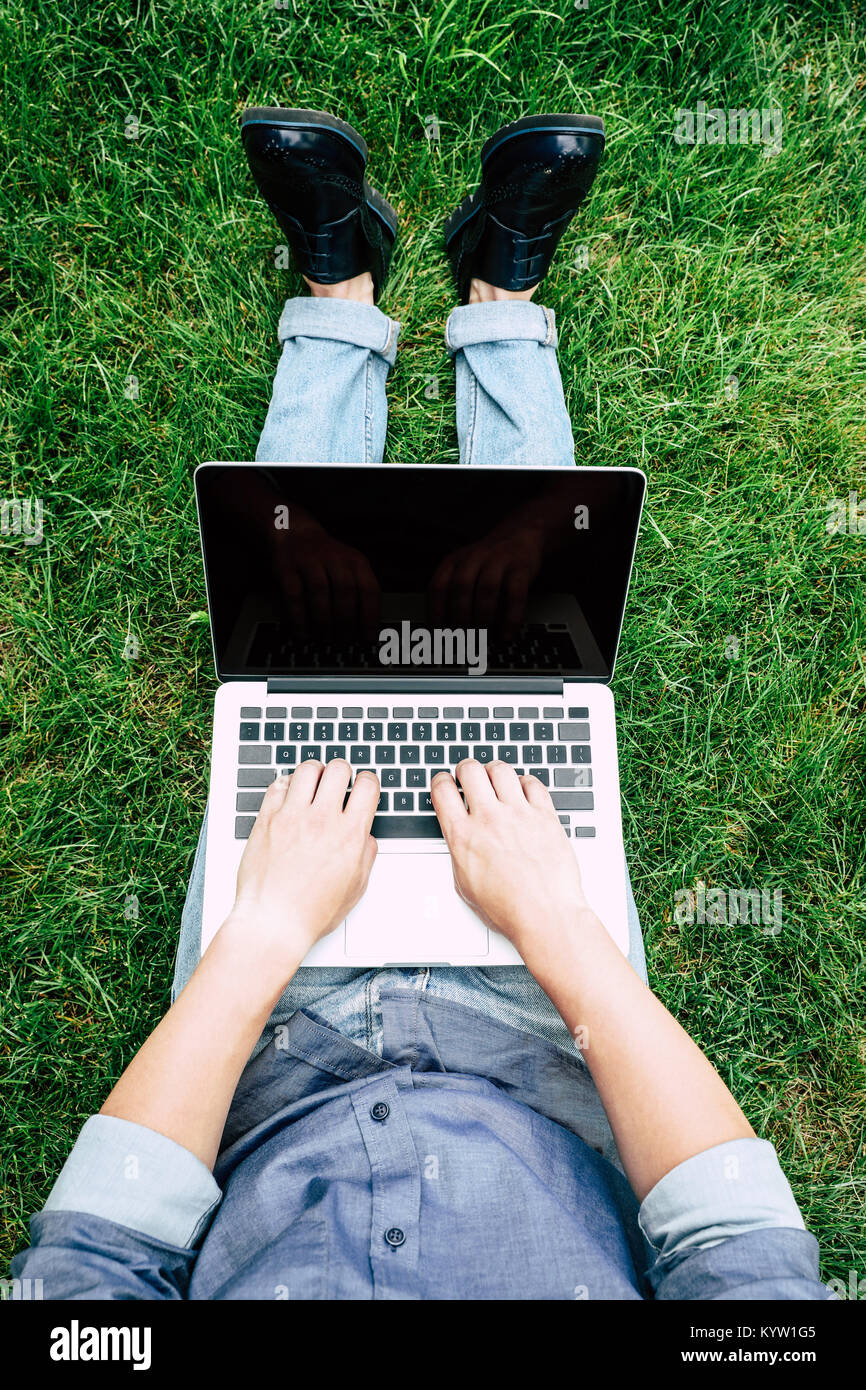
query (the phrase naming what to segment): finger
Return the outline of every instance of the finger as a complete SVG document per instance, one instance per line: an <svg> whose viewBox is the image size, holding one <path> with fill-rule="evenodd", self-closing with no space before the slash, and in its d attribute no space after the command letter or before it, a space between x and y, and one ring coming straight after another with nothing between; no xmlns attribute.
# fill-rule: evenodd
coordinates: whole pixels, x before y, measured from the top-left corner
<svg viewBox="0 0 866 1390"><path fill-rule="evenodd" d="M528 802L539 809L548 810L555 813L555 809L548 790L536 776L526 775L520 779L524 796Z"/></svg>
<svg viewBox="0 0 866 1390"><path fill-rule="evenodd" d="M296 570L281 567L280 572L283 596L287 606L289 625L294 631L301 632L305 629L305 612L303 588Z"/></svg>
<svg viewBox="0 0 866 1390"><path fill-rule="evenodd" d="M465 792L469 813L477 812L484 807L495 805L497 797L484 766L472 759L462 761L456 768L456 776Z"/></svg>
<svg viewBox="0 0 866 1390"><path fill-rule="evenodd" d="M328 577L324 567L321 563L309 561L303 571L307 599L314 623L327 628L330 623L330 589Z"/></svg>
<svg viewBox="0 0 866 1390"><path fill-rule="evenodd" d="M475 610L478 622L482 624L491 624L498 609L503 586L505 560L493 562L482 568L477 581L475 595Z"/></svg>
<svg viewBox="0 0 866 1390"><path fill-rule="evenodd" d="M512 767L500 761L496 761L487 765L486 770L490 781L498 799L503 802L514 805L522 804L525 799L520 780Z"/></svg>
<svg viewBox="0 0 866 1390"><path fill-rule="evenodd" d="M284 804L288 788L289 776L279 776L271 782L265 793L256 822L256 826L266 826Z"/></svg>
<svg viewBox="0 0 866 1390"><path fill-rule="evenodd" d="M431 620L435 624L441 623L445 616L446 610L446 597L450 580L455 564L455 555L448 555L441 561L430 582L428 590L428 603Z"/></svg>
<svg viewBox="0 0 866 1390"><path fill-rule="evenodd" d="M290 784L284 805L288 810L310 805L314 798L319 781L323 771L323 764L317 760L306 760L300 763L289 779Z"/></svg>
<svg viewBox="0 0 866 1390"><path fill-rule="evenodd" d="M357 591L354 572L347 562L340 563L335 561L331 569L330 578L334 618L338 625L348 626L354 619L357 611Z"/></svg>
<svg viewBox="0 0 866 1390"><path fill-rule="evenodd" d="M455 622L465 625L469 624L473 611L476 581L481 559L476 553L466 558L457 568L452 578L449 589L449 612Z"/></svg>
<svg viewBox="0 0 866 1390"><path fill-rule="evenodd" d="M503 619L504 635L508 638L513 637L524 621L529 588L530 577L528 568L516 567L508 571L505 582L505 594Z"/></svg>
<svg viewBox="0 0 866 1390"><path fill-rule="evenodd" d="M378 775L368 769L364 769L357 774L343 814L359 824L365 824L369 832L378 803L380 791Z"/></svg>
<svg viewBox="0 0 866 1390"><path fill-rule="evenodd" d="M431 797L434 809L444 833L446 840L449 840L467 818L468 814L456 782L450 772L443 772L436 773L431 782Z"/></svg>
<svg viewBox="0 0 866 1390"><path fill-rule="evenodd" d="M315 805L327 811L342 811L345 794L352 778L352 768L346 759L334 759L327 763L319 781L315 794Z"/></svg>

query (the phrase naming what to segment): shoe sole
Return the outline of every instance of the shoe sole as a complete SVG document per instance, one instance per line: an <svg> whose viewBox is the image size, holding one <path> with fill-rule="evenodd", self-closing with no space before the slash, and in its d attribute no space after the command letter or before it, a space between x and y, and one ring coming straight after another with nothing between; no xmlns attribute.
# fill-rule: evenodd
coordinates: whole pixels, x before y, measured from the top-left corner
<svg viewBox="0 0 866 1390"><path fill-rule="evenodd" d="M270 125L315 130L326 130L339 136L350 144L361 154L365 168L368 158L368 147L362 135L350 125L327 112L308 109L296 109L273 107L258 107L245 110L240 119L241 132L250 125ZM369 183L365 177L363 185L365 201L390 232L393 239L396 239L399 218L395 210Z"/></svg>
<svg viewBox="0 0 866 1390"><path fill-rule="evenodd" d="M559 134L585 134L599 136L604 147L605 131L602 119L591 115L543 115L522 118L501 128L485 142L481 152L482 175L485 166L492 154L511 138L529 132L541 132ZM445 242L446 248L455 236L481 208L480 189L465 198L445 223Z"/></svg>

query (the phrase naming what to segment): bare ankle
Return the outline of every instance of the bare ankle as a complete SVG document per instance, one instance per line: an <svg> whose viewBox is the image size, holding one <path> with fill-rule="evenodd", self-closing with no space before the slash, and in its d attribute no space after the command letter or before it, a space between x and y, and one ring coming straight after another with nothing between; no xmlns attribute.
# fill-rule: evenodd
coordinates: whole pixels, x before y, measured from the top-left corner
<svg viewBox="0 0 866 1390"><path fill-rule="evenodd" d="M527 301L531 299L537 286L521 291L510 291L497 287L477 278L473 278L470 283L469 304L488 302L514 300Z"/></svg>
<svg viewBox="0 0 866 1390"><path fill-rule="evenodd" d="M374 305L374 287L370 272L365 272L345 281L332 284L323 284L304 278L310 290L312 297L347 299L367 304Z"/></svg>

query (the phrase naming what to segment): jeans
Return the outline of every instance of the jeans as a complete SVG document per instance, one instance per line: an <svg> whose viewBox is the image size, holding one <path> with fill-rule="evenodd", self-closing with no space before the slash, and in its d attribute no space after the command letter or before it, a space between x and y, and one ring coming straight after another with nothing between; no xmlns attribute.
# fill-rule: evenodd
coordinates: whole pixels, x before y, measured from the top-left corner
<svg viewBox="0 0 866 1390"><path fill-rule="evenodd" d="M282 350L269 409L255 458L260 462L379 463L382 459L387 425L386 377L395 359L400 326L376 307L338 299L297 298L287 301L278 326ZM524 300L457 307L446 324L446 346L455 360L460 464L574 466L574 445L556 358L557 340L554 311ZM491 967L368 969L332 967L300 968L280 998L253 1055L267 1045L275 1027L300 1009L311 1009L346 1037L381 1055L382 1029L379 992L390 986L415 987L449 999L573 1052L574 1040L553 1005L524 965ZM202 828L183 914L172 996L176 999L199 959L206 830ZM628 884L629 958L638 975L647 979L639 916Z"/></svg>

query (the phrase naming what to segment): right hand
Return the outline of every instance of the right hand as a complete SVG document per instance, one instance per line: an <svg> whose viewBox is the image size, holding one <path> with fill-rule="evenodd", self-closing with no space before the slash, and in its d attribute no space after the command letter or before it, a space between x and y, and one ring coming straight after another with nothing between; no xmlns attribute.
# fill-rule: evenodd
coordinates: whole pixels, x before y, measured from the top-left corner
<svg viewBox="0 0 866 1390"><path fill-rule="evenodd" d="M455 772L467 798L465 806L451 773L437 773L431 784L432 801L451 853L455 886L460 897L490 927L508 937L527 963L542 945L548 949L555 938L576 928L579 914L590 911L583 891L577 860L562 827L547 788L535 776L518 777L513 768L498 761L486 765L468 759L458 765Z"/></svg>

